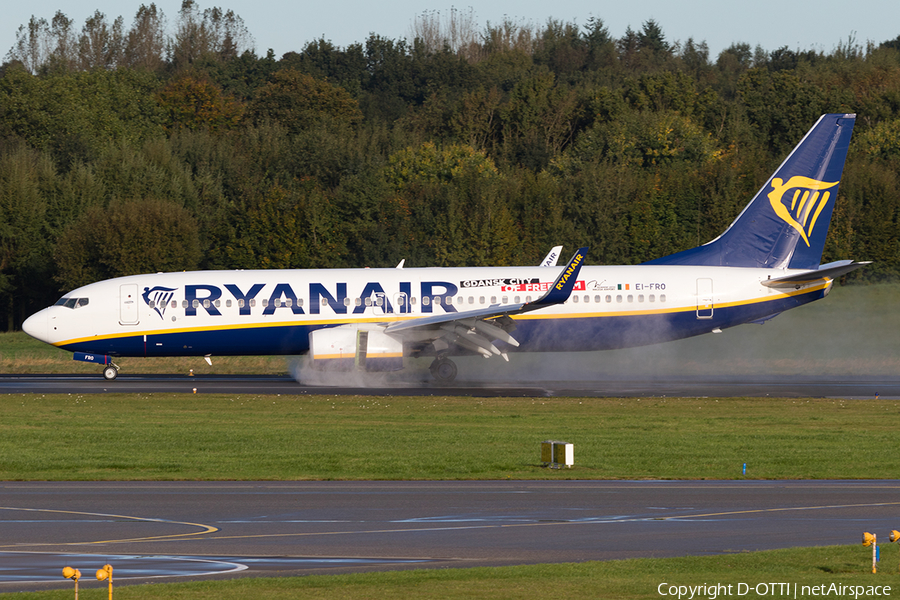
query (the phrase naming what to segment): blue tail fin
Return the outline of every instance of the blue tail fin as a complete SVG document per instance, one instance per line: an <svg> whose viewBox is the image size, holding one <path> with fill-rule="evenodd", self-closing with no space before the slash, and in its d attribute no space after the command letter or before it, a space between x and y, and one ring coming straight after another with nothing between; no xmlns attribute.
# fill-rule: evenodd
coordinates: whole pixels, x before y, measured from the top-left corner
<svg viewBox="0 0 900 600"><path fill-rule="evenodd" d="M821 117L737 218L722 235L707 244L644 263L662 265L694 265L815 269L820 263L855 120L855 114L828 114Z"/></svg>

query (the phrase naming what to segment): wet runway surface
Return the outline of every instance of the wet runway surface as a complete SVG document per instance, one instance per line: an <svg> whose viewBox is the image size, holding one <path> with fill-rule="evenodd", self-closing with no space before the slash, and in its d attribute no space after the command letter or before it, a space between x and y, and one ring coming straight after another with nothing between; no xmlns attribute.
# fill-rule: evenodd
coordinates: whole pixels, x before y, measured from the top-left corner
<svg viewBox="0 0 900 600"><path fill-rule="evenodd" d="M419 568L483 566L725 553L787 547L857 543L865 530L885 535L900 524L900 481L467 481L449 482L9 482L0 485L0 592L72 585L60 575L64 565L78 568L93 586L93 572L107 563L114 565L116 580L125 583Z"/></svg>
<svg viewBox="0 0 900 600"><path fill-rule="evenodd" d="M900 376L833 376L829 377L777 376L761 374L728 377L704 376L628 379L608 378L602 381L589 381L495 382L489 383L460 380L449 386L436 386L432 382L418 383L388 380L377 386L357 387L334 385L304 385L287 376L226 376L124 375L108 382L98 375L0 375L0 393L215 393L295 395L316 394L389 396L404 395L423 396L526 397L577 396L590 397L791 397L900 398Z"/></svg>

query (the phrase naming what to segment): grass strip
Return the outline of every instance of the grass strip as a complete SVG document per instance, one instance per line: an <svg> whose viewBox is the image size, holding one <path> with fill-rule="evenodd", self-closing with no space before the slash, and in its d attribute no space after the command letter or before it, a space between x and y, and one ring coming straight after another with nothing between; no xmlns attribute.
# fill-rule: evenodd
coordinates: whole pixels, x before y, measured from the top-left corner
<svg viewBox="0 0 900 600"><path fill-rule="evenodd" d="M877 574L871 574L871 549L854 545L788 549L712 556L644 559L489 568L419 570L345 575L274 578L245 578L227 581L209 581L188 583L118 586L114 596L120 600L136 599L221 600L256 598L271 600L302 598L306 599L381 600L416 598L421 600L565 598L569 600L626 600L655 599L676 600L680 590L682 600L688 599L692 586L695 598L732 598L875 598L875 586L880 587L878 598L900 596L897 549L882 544L882 561ZM3 595L10 600L54 600L72 597L68 590ZM105 598L106 588L85 578L80 588L80 599L87 600Z"/></svg>
<svg viewBox="0 0 900 600"><path fill-rule="evenodd" d="M815 479L892 478L900 471L900 453L896 452L896 423L900 414L899 400L652 398L620 399L592 398L503 398L150 394L48 395L0 395L0 480L332 480L589 479ZM575 445L575 469L549 470L540 466L540 442L549 439L568 441Z"/></svg>

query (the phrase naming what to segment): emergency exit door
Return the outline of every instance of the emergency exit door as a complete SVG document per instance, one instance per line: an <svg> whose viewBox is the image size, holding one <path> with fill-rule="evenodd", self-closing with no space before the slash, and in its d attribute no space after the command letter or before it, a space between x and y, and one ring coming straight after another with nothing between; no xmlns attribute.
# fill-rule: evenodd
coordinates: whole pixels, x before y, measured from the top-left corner
<svg viewBox="0 0 900 600"><path fill-rule="evenodd" d="M136 325L139 323L138 284L124 284L120 286L120 325Z"/></svg>

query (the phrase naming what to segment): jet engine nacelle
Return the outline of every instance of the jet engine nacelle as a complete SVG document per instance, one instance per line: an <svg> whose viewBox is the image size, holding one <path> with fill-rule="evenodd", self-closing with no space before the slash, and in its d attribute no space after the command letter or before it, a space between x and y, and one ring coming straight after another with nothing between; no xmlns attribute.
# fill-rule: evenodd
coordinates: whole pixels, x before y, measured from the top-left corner
<svg viewBox="0 0 900 600"><path fill-rule="evenodd" d="M333 370L349 370L384 371L403 369L403 345L401 341L384 333L381 326L362 325L348 325L316 330L309 334L311 363L314 368Z"/></svg>

